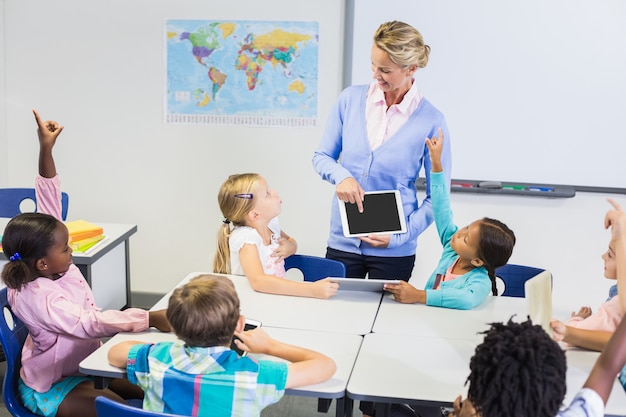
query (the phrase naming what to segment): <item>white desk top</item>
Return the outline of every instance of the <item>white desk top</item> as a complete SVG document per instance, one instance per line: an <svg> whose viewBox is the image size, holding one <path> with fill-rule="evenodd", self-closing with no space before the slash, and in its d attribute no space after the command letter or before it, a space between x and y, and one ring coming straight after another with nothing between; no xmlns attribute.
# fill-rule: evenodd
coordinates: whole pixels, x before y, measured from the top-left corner
<svg viewBox="0 0 626 417"><path fill-rule="evenodd" d="M245 276L227 275L233 281L240 299L242 314L249 318L261 321L264 327L271 327L297 329L327 332L363 335L370 332L377 314L382 294L368 291L340 291L334 296L328 300L260 293L253 290ZM154 305L152 310L166 308L171 292ZM178 285L182 285L192 278L204 273L200 272L194 272L186 276Z"/></svg>
<svg viewBox="0 0 626 417"><path fill-rule="evenodd" d="M387 402L418 402L424 405L450 405L457 395L466 396L467 390L464 384L469 372L469 362L480 340L462 339L450 339L439 337L427 337L411 335L393 335L378 333L373 333L365 336L347 388L348 396L353 399ZM567 349L566 354L568 366L567 373L567 391L564 404L568 405L584 383L599 354L595 352ZM606 415L626 415L626 394L620 384L616 382L606 408Z"/></svg>
<svg viewBox="0 0 626 417"><path fill-rule="evenodd" d="M391 295L386 295L383 299L373 329L374 333L413 335L425 337L452 338L482 341L483 336L480 332L488 329L491 322L506 322L515 314L514 321L526 321L527 312L526 299L513 297L488 297L483 304L472 310L458 310L428 306L421 304L403 304L395 301Z"/></svg>
<svg viewBox="0 0 626 417"><path fill-rule="evenodd" d="M104 239L85 252L74 252L72 256L76 264L92 264L97 260L122 241L127 239L137 231L137 226L130 224L119 224L111 223L91 222L103 228ZM11 218L0 218L0 235L1 235L10 219ZM6 256L0 251L0 259L5 260Z"/></svg>
<svg viewBox="0 0 626 417"><path fill-rule="evenodd" d="M325 354L334 359L337 365L337 370L332 378L322 383L287 390L288 393L304 396L311 396L321 398L340 398L344 396L348 381L363 338L358 335L314 332L303 330L272 328L263 326L265 331L274 338L287 343L312 349ZM107 353L111 346L125 340L138 340L144 342L174 341L176 337L171 333L164 333L154 330L136 333L119 333L81 362L79 368L82 373L101 377L114 378L126 378L126 371L108 364ZM264 355L254 355L258 357L281 361L280 359Z"/></svg>

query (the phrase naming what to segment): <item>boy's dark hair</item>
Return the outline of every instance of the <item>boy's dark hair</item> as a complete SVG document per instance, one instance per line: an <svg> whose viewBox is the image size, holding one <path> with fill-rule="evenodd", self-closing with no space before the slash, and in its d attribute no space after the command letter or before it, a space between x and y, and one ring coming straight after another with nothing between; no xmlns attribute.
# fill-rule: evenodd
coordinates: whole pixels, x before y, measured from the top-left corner
<svg viewBox="0 0 626 417"><path fill-rule="evenodd" d="M478 346L470 362L470 368L468 397L481 417L517 417L521 416L548 417L555 417L566 394L566 361L564 352L539 325L533 325L530 319L522 323L514 323L511 318L507 324L499 323L491 323L491 328L484 332L484 341Z"/></svg>
<svg viewBox="0 0 626 417"><path fill-rule="evenodd" d="M22 213L9 221L3 233L2 240L2 247L7 259L18 254L18 259L6 263L0 276L7 287L18 290L36 277L35 268L35 262L39 259L45 257L49 249L54 244L54 233L60 222L51 215L39 213Z"/></svg>
<svg viewBox="0 0 626 417"><path fill-rule="evenodd" d="M233 283L228 278L215 275L205 274L194 278L184 285L174 290L170 298L166 316L175 334L190 347L201 347L226 346L230 344L240 316L240 302Z"/></svg>
<svg viewBox="0 0 626 417"><path fill-rule="evenodd" d="M497 296L496 279L495 269L506 264L511 256L516 240L514 232L505 224L496 219L486 218L480 219L480 234L478 252L478 257L484 262L484 266L487 270L492 284L492 294Z"/></svg>

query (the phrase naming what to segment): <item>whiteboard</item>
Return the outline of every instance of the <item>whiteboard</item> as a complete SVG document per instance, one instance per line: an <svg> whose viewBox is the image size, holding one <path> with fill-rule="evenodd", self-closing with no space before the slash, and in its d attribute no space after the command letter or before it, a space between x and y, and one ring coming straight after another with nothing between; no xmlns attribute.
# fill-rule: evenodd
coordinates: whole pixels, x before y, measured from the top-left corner
<svg viewBox="0 0 626 417"><path fill-rule="evenodd" d="M626 23L626 3L622 0L410 0L387 0L384 5L375 0L349 0L347 10L347 27L351 28L351 37L347 40L345 85L369 83L371 79L370 54L373 33L381 22L401 19L417 28L432 48L428 65L416 72L416 80L424 96L444 113L449 128L453 150L452 178L574 185L581 189L626 192Z"/></svg>

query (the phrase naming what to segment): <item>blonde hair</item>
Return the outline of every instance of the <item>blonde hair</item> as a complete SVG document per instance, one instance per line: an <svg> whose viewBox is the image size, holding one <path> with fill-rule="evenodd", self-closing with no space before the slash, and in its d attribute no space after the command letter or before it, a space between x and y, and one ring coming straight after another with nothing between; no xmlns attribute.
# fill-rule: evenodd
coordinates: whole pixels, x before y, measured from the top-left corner
<svg viewBox="0 0 626 417"><path fill-rule="evenodd" d="M424 39L419 31L410 25L406 23L398 21L392 21L381 24L375 32L373 39L376 46L387 53L390 59L395 63L405 69L415 64L419 68L423 68L427 66L430 51L430 47L424 43Z"/></svg>
<svg viewBox="0 0 626 417"><path fill-rule="evenodd" d="M231 232L231 223L235 226L240 226L245 225L245 220L248 213L254 209L254 198L252 191L261 176L255 173L233 174L223 183L218 194L218 202L224 218L222 226L219 228L217 236L217 248L213 264L214 272L227 274L231 273L230 266L230 258L229 239Z"/></svg>
<svg viewBox="0 0 626 417"><path fill-rule="evenodd" d="M230 344L240 316L240 302L233 283L225 277L207 274L193 278L185 285L174 290L169 300L166 316L176 335L191 347L200 347L223 346Z"/></svg>

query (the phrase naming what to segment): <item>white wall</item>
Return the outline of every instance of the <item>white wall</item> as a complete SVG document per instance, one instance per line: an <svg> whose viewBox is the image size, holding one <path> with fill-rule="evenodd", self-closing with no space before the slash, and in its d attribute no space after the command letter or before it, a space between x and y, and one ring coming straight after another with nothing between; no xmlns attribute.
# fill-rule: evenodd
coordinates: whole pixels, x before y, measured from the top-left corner
<svg viewBox="0 0 626 417"><path fill-rule="evenodd" d="M0 169L7 178L0 186L30 186L37 169L37 141L31 108L36 107L43 117L57 120L66 127L55 148L57 167L62 178L63 188L70 196L69 220L80 218L95 222L135 223L139 232L130 239L132 291L164 293L191 271L211 269L217 230L222 218L217 205L217 190L229 174L240 172L260 172L284 200L281 222L286 231L299 239L301 252L324 254L332 188L317 177L310 162L332 104L340 90L341 80L343 1L325 0L311 2L238 0L233 2L202 0L117 0L88 4L75 0L5 0L4 11L6 92L2 101L6 105L9 160ZM318 128L261 128L209 125L167 125L163 123L164 79L164 23L166 19L298 20L319 22L319 54Z"/></svg>
<svg viewBox="0 0 626 417"><path fill-rule="evenodd" d="M43 117L56 119L66 126L55 152L64 188L70 195L70 219L138 224L138 233L130 239L132 291L164 293L191 271L210 270L216 235L221 219L216 200L217 189L228 174L255 170L266 176L271 186L279 190L284 202L281 222L286 231L298 239L300 252L323 256L328 229L330 198L334 189L316 176L310 163L331 106L340 90L342 69L343 1L293 2L289 0L220 2L205 0L166 1L162 0L113 1L85 6L76 0L4 0L4 54L5 94L0 106L6 105L7 153L0 157L0 186L30 186L36 171L37 143L31 108L38 107ZM162 33L165 18L316 20L320 21L319 127L304 129L283 129L222 126L171 126L162 123L163 79ZM606 250L609 234L603 228L603 217L608 206L605 195L580 193L573 199L553 199L457 194L451 195L457 223L463 225L483 216L495 217L512 226L519 240L511 261L550 269L554 275L555 304L569 311L584 303L596 306L603 301L610 282L602 278L601 253ZM420 239L413 283L422 286L442 251L432 227ZM626 207L625 196L614 196ZM0 149L4 150L0 127Z"/></svg>

